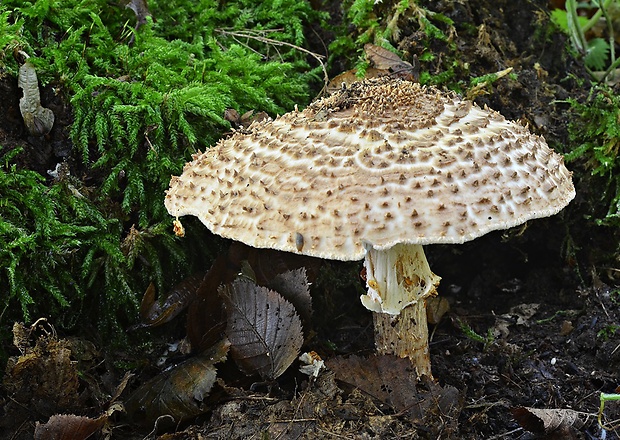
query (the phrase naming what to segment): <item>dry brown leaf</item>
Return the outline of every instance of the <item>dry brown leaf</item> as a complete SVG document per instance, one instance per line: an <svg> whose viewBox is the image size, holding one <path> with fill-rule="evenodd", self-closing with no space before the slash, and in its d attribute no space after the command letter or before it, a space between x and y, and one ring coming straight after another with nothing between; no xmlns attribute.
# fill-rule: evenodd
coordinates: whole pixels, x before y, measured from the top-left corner
<svg viewBox="0 0 620 440"><path fill-rule="evenodd" d="M306 268L307 275L309 283L316 279L320 267L323 262L321 259L269 249L261 249L253 248L238 242L233 242L229 250L228 263L236 267L237 271L226 282L232 282L235 278L244 260L249 264L255 277L255 281L262 286L268 286L271 281L278 275L285 272L303 267Z"/></svg>
<svg viewBox="0 0 620 440"><path fill-rule="evenodd" d="M514 325L519 325L529 327L531 318L535 315L539 308L540 304L534 303L529 304L521 304L511 307L509 312L498 316L494 331L495 335L499 337L506 338L510 333L510 327Z"/></svg>
<svg viewBox="0 0 620 440"><path fill-rule="evenodd" d="M273 380L280 376L298 356L303 340L301 322L293 305L276 292L267 288L259 286L250 281L239 279L233 283L222 287L219 292L225 297L228 314L228 323L226 332L231 344L231 355L241 369L247 374L258 374L265 380Z"/></svg>
<svg viewBox="0 0 620 440"><path fill-rule="evenodd" d="M365 74L363 78L358 77L356 69L349 70L342 73L331 79L327 86L326 91L328 94L332 94L344 86L349 85L353 83L361 80L364 78L372 78L381 76L389 74L389 72L385 70L381 70L373 67L366 68Z"/></svg>
<svg viewBox="0 0 620 440"><path fill-rule="evenodd" d="M564 320L561 325L560 332L558 333L562 336L566 336L570 334L574 329L574 326L572 322L568 320Z"/></svg>
<svg viewBox="0 0 620 440"><path fill-rule="evenodd" d="M261 285L267 285L280 274L303 267L308 275L308 283L315 279L318 273L322 260L315 258L267 249L258 249L250 247L238 242L233 242L227 255L222 255L218 257L202 281L196 295L196 299L189 306L187 322L187 333L194 352L199 352L209 347L221 339L226 326L226 314L218 290L218 286L233 282L239 273L243 273Z"/></svg>
<svg viewBox="0 0 620 440"><path fill-rule="evenodd" d="M328 368L335 372L337 379L354 386L389 406L396 412L415 422L421 421L438 410L442 415L451 416L459 412L460 402L458 391L454 388L449 386L443 388L431 380L424 378L422 382L418 381L416 373L409 359L405 359L390 355L380 356L373 356L366 358L353 355L347 358L338 357L326 361Z"/></svg>
<svg viewBox="0 0 620 440"><path fill-rule="evenodd" d="M96 419L83 416L71 415L54 415L44 424L37 422L34 435L34 440L83 440L88 438L102 428L106 423L108 416L104 415Z"/></svg>
<svg viewBox="0 0 620 440"><path fill-rule="evenodd" d="M229 108L224 111L224 119L230 122L232 127L236 129L245 129L249 127L253 122L260 122L269 119L269 115L265 112L259 112L255 114L253 110L248 111L241 115L234 109Z"/></svg>
<svg viewBox="0 0 620 440"><path fill-rule="evenodd" d="M79 403L79 393L78 366L72 357L71 346L69 341L57 338L55 332L39 334L34 344L28 339L34 336L34 326L27 330L22 324L15 324L14 329L14 338L20 349L22 355L9 358L6 367L3 383L7 391L12 394L12 398L26 406L45 414L51 414L74 409Z"/></svg>
<svg viewBox="0 0 620 440"><path fill-rule="evenodd" d="M157 300L156 295L155 286L151 282L144 295L140 307L140 314L142 322L142 327L155 327L170 321L180 314L196 297L197 291L203 280L205 274L195 274L186 278L171 289L164 299Z"/></svg>
<svg viewBox="0 0 620 440"><path fill-rule="evenodd" d="M312 299L310 294L309 285L306 273L306 269L303 267L298 269L288 271L278 275L270 281L268 286L282 295L287 300L292 303L296 310L299 314L305 325L310 325L313 311L312 308Z"/></svg>
<svg viewBox="0 0 620 440"><path fill-rule="evenodd" d="M562 430L570 428L579 429L590 423L592 420L596 420L596 415L593 414L580 412L569 409L540 409L525 407L512 408L512 414L519 424L525 429L531 432L539 434L548 434L558 430Z"/></svg>
<svg viewBox="0 0 620 440"><path fill-rule="evenodd" d="M160 416L170 416L177 423L196 416L205 411L204 401L210 392L216 380L217 371L214 365L225 360L230 346L227 340L223 340L212 348L160 374L141 386L126 400L125 407L127 412L136 422L148 426L152 425Z"/></svg>
<svg viewBox="0 0 620 440"><path fill-rule="evenodd" d="M411 80L417 80L418 74L415 67L411 63L404 61L396 54L388 50L373 44L369 43L364 46L364 52L372 67L390 74L396 77Z"/></svg>

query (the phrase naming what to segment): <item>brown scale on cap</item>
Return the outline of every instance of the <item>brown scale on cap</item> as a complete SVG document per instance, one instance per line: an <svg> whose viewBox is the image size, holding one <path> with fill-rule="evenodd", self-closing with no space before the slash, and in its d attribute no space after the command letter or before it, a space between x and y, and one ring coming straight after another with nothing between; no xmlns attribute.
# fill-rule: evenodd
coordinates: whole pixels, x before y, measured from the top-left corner
<svg viewBox="0 0 620 440"><path fill-rule="evenodd" d="M379 78L354 84L312 104L302 112L295 111L271 120L252 123L247 131L234 134L188 162L181 177L173 177L164 203L172 216L195 215L215 233L257 247L272 248L330 259L361 260L366 252L364 244L382 250L398 244L463 243L493 230L510 228L530 219L554 215L574 197L574 188L562 158L551 150L541 137L531 134L526 127L507 120L498 113L431 88L407 81Z"/></svg>

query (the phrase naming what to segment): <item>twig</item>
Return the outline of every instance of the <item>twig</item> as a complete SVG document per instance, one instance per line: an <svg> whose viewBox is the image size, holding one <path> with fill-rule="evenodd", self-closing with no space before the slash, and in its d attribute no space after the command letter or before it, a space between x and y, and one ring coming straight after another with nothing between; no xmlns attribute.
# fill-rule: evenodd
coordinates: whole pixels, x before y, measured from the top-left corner
<svg viewBox="0 0 620 440"><path fill-rule="evenodd" d="M250 39L274 46L285 46L290 47L307 54L311 56L317 60L321 66L324 76L325 86L329 81L329 77L323 60L324 56L310 51L294 44L269 38L263 36L257 35L251 31L231 31L223 29L216 29L215 31L223 35L235 38L245 38ZM266 30L262 32L269 32ZM255 52L254 50L249 48Z"/></svg>
<svg viewBox="0 0 620 440"><path fill-rule="evenodd" d="M279 423L277 424L284 423L291 423L310 422L315 422L318 420L315 418L294 418L292 419L276 420L271 423Z"/></svg>

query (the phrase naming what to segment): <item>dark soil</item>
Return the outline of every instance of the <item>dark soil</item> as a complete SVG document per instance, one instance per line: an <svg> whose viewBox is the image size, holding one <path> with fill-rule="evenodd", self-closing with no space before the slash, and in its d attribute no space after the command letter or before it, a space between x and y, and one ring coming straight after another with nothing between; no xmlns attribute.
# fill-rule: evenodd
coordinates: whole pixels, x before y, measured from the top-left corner
<svg viewBox="0 0 620 440"><path fill-rule="evenodd" d="M565 212L555 218L531 222L527 228L491 234L462 246L429 246L427 252L432 269L443 278L438 293L450 302L450 310L430 329L434 382L411 383L408 370L397 361L373 358L372 316L359 305L359 264L324 264L313 290L315 322L303 350L315 350L329 367L312 380L297 371L297 362L275 383L258 384L258 377L245 378L231 361L216 365L220 376L206 402L205 413L172 427L165 418L154 424L112 413L107 428L114 438L142 438L153 430L149 438L286 439L388 438L521 439L543 438L610 439L619 437L615 430L603 432L596 421L600 392L613 393L620 384L619 296L596 258L596 249L615 246L581 228L581 189L577 186L577 198ZM573 78L585 76L581 64L567 54L565 37L548 30L547 5L545 1L500 1L474 0L466 2L431 1L427 8L444 14L455 21L455 39L462 62L469 63L471 77L513 67L518 79L502 78L476 99L512 119L524 120L553 146L568 145L568 106L560 101L570 97L581 99L587 92ZM142 336L153 340L148 351L100 353L85 338L52 340L44 333L32 356L55 360L47 367L58 372L54 376L45 369L18 390L29 395L18 398L1 395L4 406L0 423L1 438L31 438L36 420L44 422L54 413L73 413L97 417L110 408L109 397L120 384L127 385L115 402L122 402L140 384L162 373L156 362L161 356L169 366L185 359L165 344L178 342L184 336L184 323L180 319L159 329L143 330ZM5 78L0 83L0 101L5 111L0 123L0 141L4 146L27 145L21 164L44 174L66 155L66 130L53 131L43 149L20 128L16 83ZM411 57L419 47L418 34L403 27L400 48ZM121 360L136 366L136 376L126 384L113 364ZM58 354L70 349L85 375L71 377L69 359ZM620 417L620 405L611 402L606 405L604 420L611 424ZM356 385L351 378L361 371L380 372ZM67 126L71 115L59 101L54 113L63 115ZM407 408L394 402L413 396L418 399ZM568 237L578 244L579 252L567 252ZM441 69L441 51L447 50L438 43L437 69ZM535 416L520 407L548 410ZM45 380L62 384L45 391Z"/></svg>

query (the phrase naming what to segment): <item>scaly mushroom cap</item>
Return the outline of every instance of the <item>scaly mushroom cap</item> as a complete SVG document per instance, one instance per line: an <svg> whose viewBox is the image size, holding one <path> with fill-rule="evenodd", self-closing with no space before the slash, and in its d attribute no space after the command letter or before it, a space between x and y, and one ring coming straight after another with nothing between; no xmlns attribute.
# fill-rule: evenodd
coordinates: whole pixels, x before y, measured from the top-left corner
<svg viewBox="0 0 620 440"><path fill-rule="evenodd" d="M526 127L507 120L498 113L437 90L407 81L379 78L353 84L329 97L316 101L303 111L293 111L275 119L251 124L247 132L236 132L188 163L180 177L173 177L164 203L172 216L195 215L214 233L260 248L271 248L329 259L361 260L366 252L364 245L382 250L397 244L463 243L493 230L510 228L534 218L551 216L566 206L575 195L570 173L563 164L563 158L549 148L543 138L530 133Z"/></svg>

